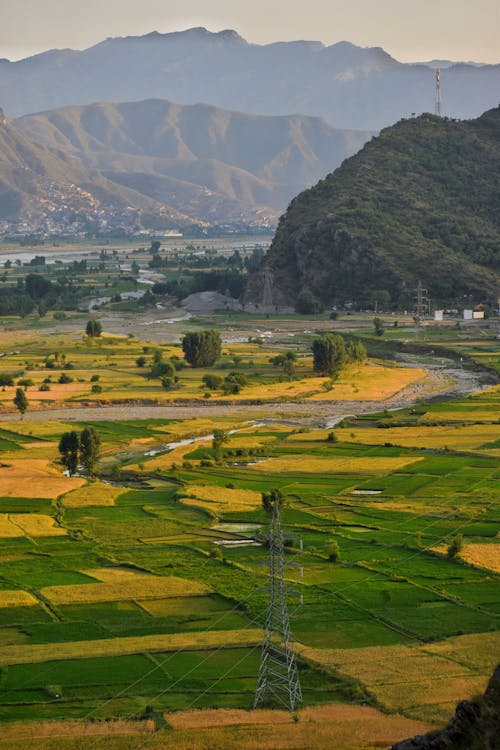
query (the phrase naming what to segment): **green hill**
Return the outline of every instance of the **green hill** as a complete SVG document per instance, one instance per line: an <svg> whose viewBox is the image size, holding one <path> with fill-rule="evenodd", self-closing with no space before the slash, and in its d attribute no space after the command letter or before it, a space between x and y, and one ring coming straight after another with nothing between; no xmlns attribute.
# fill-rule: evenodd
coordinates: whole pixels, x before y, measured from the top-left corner
<svg viewBox="0 0 500 750"><path fill-rule="evenodd" d="M352 302L362 305L369 302L376 290L387 290L392 305L413 307L414 287L420 279L435 302L465 306L473 303L497 300L499 290L500 230L500 107L470 121L452 121L427 114L414 119L402 120L373 139L356 155L348 159L332 174L294 199L281 219L267 258L272 274L276 302L294 304L300 291L308 290L325 304ZM257 299L261 296L262 279L255 276L250 286L250 298Z"/></svg>

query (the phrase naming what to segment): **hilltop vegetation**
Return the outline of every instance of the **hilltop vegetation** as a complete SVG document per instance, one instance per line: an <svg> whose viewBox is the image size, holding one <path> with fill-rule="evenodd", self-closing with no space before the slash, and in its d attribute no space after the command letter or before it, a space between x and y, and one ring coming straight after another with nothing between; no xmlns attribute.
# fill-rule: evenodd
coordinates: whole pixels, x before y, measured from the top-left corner
<svg viewBox="0 0 500 750"><path fill-rule="evenodd" d="M456 307L495 300L498 295L500 239L500 192L498 184L500 169L500 107L473 121L458 122L427 115L400 122L384 131L332 174L294 199L280 223L268 256L268 264L273 272L276 298L293 305L300 292L310 292L325 304L354 301L361 305L372 303L374 294L383 294L387 305L413 309L414 289L420 278L435 302L452 304ZM255 277L250 295L260 299L262 279Z"/></svg>

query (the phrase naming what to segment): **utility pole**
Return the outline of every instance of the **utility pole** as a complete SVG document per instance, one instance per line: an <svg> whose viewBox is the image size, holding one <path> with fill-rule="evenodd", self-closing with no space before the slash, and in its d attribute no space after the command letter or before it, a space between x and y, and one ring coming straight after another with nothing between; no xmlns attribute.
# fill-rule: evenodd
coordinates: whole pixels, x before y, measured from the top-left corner
<svg viewBox="0 0 500 750"><path fill-rule="evenodd" d="M253 707L279 704L291 712L303 701L297 665L293 647L293 639L286 599L284 542L278 498L274 500L269 539L269 597L257 684Z"/></svg>
<svg viewBox="0 0 500 750"><path fill-rule="evenodd" d="M441 88L441 71L439 67L435 71L435 114L441 118L442 111Z"/></svg>

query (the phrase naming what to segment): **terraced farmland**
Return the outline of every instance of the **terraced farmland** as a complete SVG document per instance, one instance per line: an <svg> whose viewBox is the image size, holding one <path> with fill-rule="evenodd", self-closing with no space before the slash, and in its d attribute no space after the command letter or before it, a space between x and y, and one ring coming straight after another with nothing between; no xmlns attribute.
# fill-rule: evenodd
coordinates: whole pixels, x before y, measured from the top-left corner
<svg viewBox="0 0 500 750"><path fill-rule="evenodd" d="M447 720L456 702L483 690L498 655L500 612L498 452L500 389L498 385L463 399L344 419L332 429L311 429L275 413L257 423L252 413L193 414L190 419L106 420L86 420L82 409L69 422L20 420L16 417L2 424L0 480L0 719L8 724L0 748L23 746L22 730L15 734L12 722L72 719L73 732L85 719L121 719L134 748L142 745L126 721L153 713L175 729L171 735L175 747L230 747L242 724L262 723L264 748L276 741L276 722L283 722L292 747L308 748L308 725L320 744L335 726L340 748L367 748L369 742L388 743ZM276 487L284 493L288 556L298 565L287 570L287 582L303 595L304 605L289 597L306 706L296 721L244 713L252 704L265 608L266 515L260 493ZM63 476L56 446L63 431L95 426L102 438L101 479ZM231 431L221 449L215 449L210 436L215 428ZM56 740L44 739L42 730L33 747L50 749ZM463 550L451 557L449 547L460 536ZM247 733L240 746L251 748L256 736ZM195 440L169 450L165 446L185 439ZM146 747L156 747L157 737L148 735ZM332 541L338 546L339 559L331 558ZM359 732L350 745L355 721ZM222 708L218 724L212 714ZM7 481L14 471L19 481ZM78 746L68 737L66 747Z"/></svg>

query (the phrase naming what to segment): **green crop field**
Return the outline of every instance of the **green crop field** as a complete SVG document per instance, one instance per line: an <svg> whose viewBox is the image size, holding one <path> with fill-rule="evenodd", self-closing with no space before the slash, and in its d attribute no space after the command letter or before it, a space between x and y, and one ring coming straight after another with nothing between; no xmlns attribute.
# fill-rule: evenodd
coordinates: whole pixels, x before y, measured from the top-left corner
<svg viewBox="0 0 500 750"><path fill-rule="evenodd" d="M130 419L124 409L123 418L86 418L84 408L55 421L47 408L41 420L9 418L0 431L0 721L136 719L150 707L159 714L192 709L248 709L252 706L266 606L267 514L261 504L261 493L278 487L286 498L282 512L286 535L290 611L306 705L347 704L401 714L407 721L444 723L454 703L484 688L497 656L500 639L500 599L499 386L467 396L346 418L333 428L303 427L291 418L276 421L276 409L254 421L251 406L242 412ZM91 373L100 373L104 399L117 402L128 388L129 399L165 400L161 385L144 377L134 363L144 346L136 340L109 338L96 343L63 335L47 349L47 340L27 338L2 370L24 370L38 382L54 371L43 366L47 351L57 351L75 364L73 390L41 392L60 402L82 403L89 395ZM101 434L102 447L99 479L63 476L57 448L61 433L92 426ZM260 371L252 388L287 387L268 360L277 350L251 345L228 348L227 358L243 357L242 371ZM444 683L418 666L423 659L438 671L445 661L439 649L452 651L461 668ZM188 400L200 397L200 372L179 371ZM395 689L394 671L400 654L413 679ZM215 428L233 431L219 450L213 447L210 436ZM304 354L298 383L310 379L310 363ZM164 445L186 438L200 440L169 452ZM462 547L452 556L449 545L459 536ZM181 350L164 345L167 355ZM379 663L378 674L366 668Z"/></svg>

